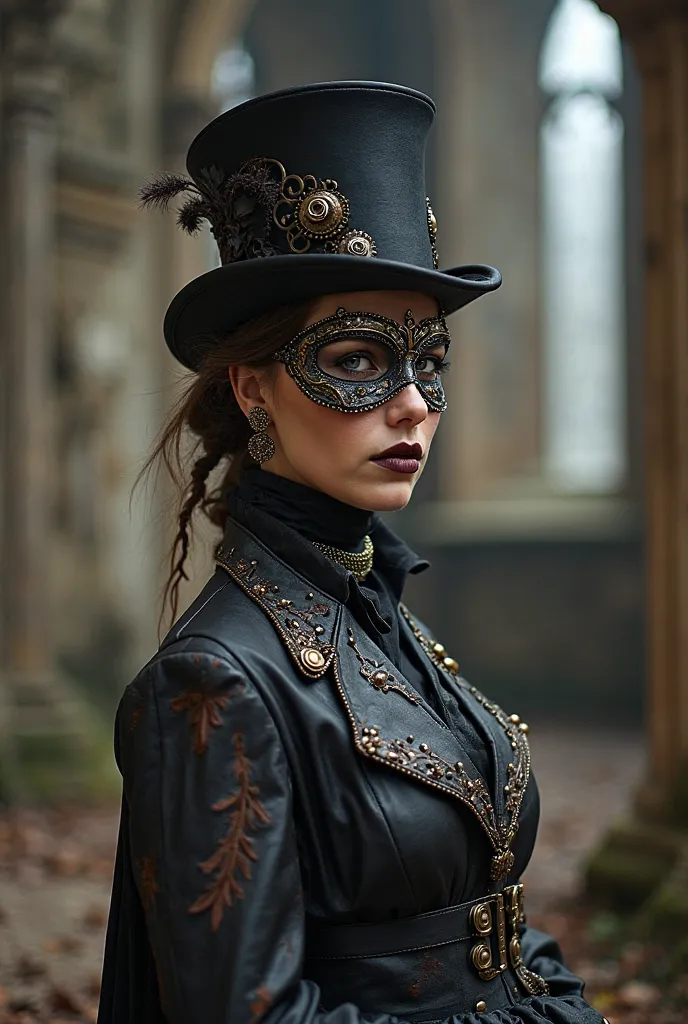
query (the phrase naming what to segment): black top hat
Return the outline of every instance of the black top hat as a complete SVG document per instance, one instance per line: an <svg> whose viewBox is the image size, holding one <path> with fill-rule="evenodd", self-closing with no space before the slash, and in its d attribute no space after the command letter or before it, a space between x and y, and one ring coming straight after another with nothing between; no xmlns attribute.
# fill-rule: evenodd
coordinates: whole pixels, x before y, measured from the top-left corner
<svg viewBox="0 0 688 1024"><path fill-rule="evenodd" d="M174 355L188 368L197 369L210 343L252 317L283 304L338 292L369 290L414 290L435 296L447 315L501 284L500 272L489 266L473 265L438 271L435 243L436 222L426 195L424 159L427 135L436 111L431 98L403 86L363 82L332 82L289 89L249 100L213 120L192 142L186 164L192 180L169 174L142 189L143 205L165 205L178 194L189 193L179 213L179 224L193 233L206 218L217 241L223 265L190 282L172 300L164 321L165 340Z"/></svg>

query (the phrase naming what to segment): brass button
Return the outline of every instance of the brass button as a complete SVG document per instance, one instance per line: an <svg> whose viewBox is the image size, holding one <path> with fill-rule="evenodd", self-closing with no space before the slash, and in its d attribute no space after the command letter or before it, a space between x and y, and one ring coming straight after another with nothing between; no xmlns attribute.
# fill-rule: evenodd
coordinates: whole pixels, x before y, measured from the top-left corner
<svg viewBox="0 0 688 1024"><path fill-rule="evenodd" d="M476 1003L475 1011L478 1013L484 1013L487 1009L487 1003L483 1000L481 1000Z"/></svg>
<svg viewBox="0 0 688 1024"><path fill-rule="evenodd" d="M479 972L489 969L492 964L492 957L490 947L483 943L475 945L471 952L471 959L474 966Z"/></svg>
<svg viewBox="0 0 688 1024"><path fill-rule="evenodd" d="M306 668L313 670L321 669L325 664L325 659L321 651L309 647L302 650L300 656L302 662Z"/></svg>
<svg viewBox="0 0 688 1024"><path fill-rule="evenodd" d="M482 903L473 907L471 911L471 923L474 930L479 935L489 935L492 930L492 919L491 908L488 903Z"/></svg>

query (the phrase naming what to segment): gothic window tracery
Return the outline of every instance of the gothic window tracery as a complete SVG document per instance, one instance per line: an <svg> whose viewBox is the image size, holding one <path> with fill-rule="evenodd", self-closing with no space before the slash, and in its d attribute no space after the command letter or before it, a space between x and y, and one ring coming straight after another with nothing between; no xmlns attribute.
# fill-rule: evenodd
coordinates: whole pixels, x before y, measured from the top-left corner
<svg viewBox="0 0 688 1024"><path fill-rule="evenodd" d="M620 109L623 86L622 49L617 25L590 0L560 0L554 11L541 53L540 84L547 100L541 130L543 337L543 469L550 486L563 493L604 493L620 489L626 477L624 271L624 124Z"/></svg>

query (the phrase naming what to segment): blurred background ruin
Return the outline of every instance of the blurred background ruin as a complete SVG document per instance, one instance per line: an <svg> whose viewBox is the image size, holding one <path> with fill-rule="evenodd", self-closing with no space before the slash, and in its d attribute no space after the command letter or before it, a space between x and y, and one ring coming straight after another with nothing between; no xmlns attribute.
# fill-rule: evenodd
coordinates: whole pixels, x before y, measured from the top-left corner
<svg viewBox="0 0 688 1024"><path fill-rule="evenodd" d="M533 720L533 751L543 791L543 831L529 880L539 912L558 916L612 1024L663 1005L667 1020L681 1020L688 952L688 781L688 359L688 0L343 0L0 0L0 803L0 1014L47 1013L88 1017L95 996L119 789L111 752L112 719L122 689L156 649L159 604L176 505L169 485L130 490L183 377L162 343L161 318L174 291L218 261L209 234L190 241L168 218L136 209L139 184L162 170L182 170L189 141L210 118L255 94L300 83L340 78L397 81L432 94L439 110L428 156L428 192L438 219L440 266L486 261L503 270L503 289L454 316L450 405L413 503L394 522L435 567L408 587L407 599L486 694ZM190 600L213 568L208 535L201 537L185 599ZM48 1011L46 956L76 972L70 992L53 987ZM70 913L91 935L74 948L63 942ZM593 909L571 917L571 901L581 892ZM34 978L43 995L15 995Z"/></svg>

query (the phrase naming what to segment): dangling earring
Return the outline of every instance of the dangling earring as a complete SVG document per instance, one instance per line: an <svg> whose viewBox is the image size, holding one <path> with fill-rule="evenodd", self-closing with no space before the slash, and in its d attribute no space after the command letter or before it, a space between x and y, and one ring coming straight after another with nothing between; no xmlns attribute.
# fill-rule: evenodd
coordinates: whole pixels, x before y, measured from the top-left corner
<svg viewBox="0 0 688 1024"><path fill-rule="evenodd" d="M267 412L262 407L256 406L251 408L248 417L249 424L255 432L250 438L248 444L248 452L255 461L261 464L271 459L275 453L275 443L266 431L271 421Z"/></svg>

